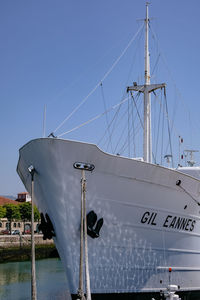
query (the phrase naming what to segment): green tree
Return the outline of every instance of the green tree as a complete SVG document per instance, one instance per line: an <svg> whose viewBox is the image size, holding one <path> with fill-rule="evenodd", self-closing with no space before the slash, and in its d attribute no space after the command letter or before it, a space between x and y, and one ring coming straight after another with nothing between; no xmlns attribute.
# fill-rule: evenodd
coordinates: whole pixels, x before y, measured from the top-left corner
<svg viewBox="0 0 200 300"><path fill-rule="evenodd" d="M0 218L2 218L6 217L6 208L2 206L0 206Z"/></svg>
<svg viewBox="0 0 200 300"><path fill-rule="evenodd" d="M25 202L21 204L20 205L20 209L21 219L24 221L22 222L30 221L31 219L31 203L29 202Z"/></svg>
<svg viewBox="0 0 200 300"><path fill-rule="evenodd" d="M24 224L24 232L25 230L25 222L30 221L31 221L31 213L32 211L31 202L25 202L20 205L20 210L21 218ZM36 206L34 206L34 221L39 221L40 219L40 214Z"/></svg>
<svg viewBox="0 0 200 300"><path fill-rule="evenodd" d="M27 221L31 221L31 210L32 212L31 203L29 202L25 202L20 205L20 210L21 218L24 222ZM40 219L40 214L36 206L34 204L34 221L39 221Z"/></svg>
<svg viewBox="0 0 200 300"><path fill-rule="evenodd" d="M38 209L35 205L34 208L34 219L35 223L37 220L39 223L40 218L40 214Z"/></svg>
<svg viewBox="0 0 200 300"><path fill-rule="evenodd" d="M20 205L21 220L23 221L24 225L24 232L25 230L25 222L30 221L31 219L31 203L29 202L25 202L21 204Z"/></svg>
<svg viewBox="0 0 200 300"><path fill-rule="evenodd" d="M11 204L7 204L2 207L6 208L6 211L5 218L6 216L10 224L10 235L11 233L11 227L12 229L11 225L13 220L19 220L21 219L20 208L19 210L19 205Z"/></svg>

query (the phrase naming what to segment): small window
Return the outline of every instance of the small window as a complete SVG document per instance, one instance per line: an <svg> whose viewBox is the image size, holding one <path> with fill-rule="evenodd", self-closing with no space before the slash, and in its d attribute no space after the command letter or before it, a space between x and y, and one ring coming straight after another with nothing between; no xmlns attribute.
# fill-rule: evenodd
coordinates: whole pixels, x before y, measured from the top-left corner
<svg viewBox="0 0 200 300"><path fill-rule="evenodd" d="M13 225L16 229L17 225L15 222Z"/></svg>
<svg viewBox="0 0 200 300"><path fill-rule="evenodd" d="M20 228L21 227L21 223L19 221L18 223L18 227Z"/></svg>
<svg viewBox="0 0 200 300"><path fill-rule="evenodd" d="M0 228L2 228L2 222L0 222Z"/></svg>

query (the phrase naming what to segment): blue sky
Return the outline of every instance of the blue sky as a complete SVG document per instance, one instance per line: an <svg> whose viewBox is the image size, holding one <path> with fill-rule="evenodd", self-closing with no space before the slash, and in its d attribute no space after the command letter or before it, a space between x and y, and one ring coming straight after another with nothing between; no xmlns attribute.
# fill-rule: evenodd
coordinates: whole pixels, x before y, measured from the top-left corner
<svg viewBox="0 0 200 300"><path fill-rule="evenodd" d="M143 19L145 15L145 0L103 0L99 1L91 0L57 0L37 0L33 1L21 0L0 1L0 87L1 119L0 191L1 195L14 195L25 190L16 172L19 148L31 139L41 137L43 133L43 118L44 104L47 108L46 119L46 136L55 129L64 119L96 85L124 49L141 25L139 19ZM199 0L188 1L184 0L151 0L150 14L153 18L152 27L158 37L160 48L166 60L161 75L160 82L164 82L165 71L171 70L172 85L176 85L176 94L182 94L177 103L176 124L176 132L184 137L186 148L200 149L199 132L200 127L199 114L200 110L199 97L199 75L200 61L199 57L200 41L200 20L199 16L200 4ZM119 91L120 85L126 83L127 78L125 74L131 60L125 57L123 62L119 65L104 90L106 101L110 101L111 105L120 101L123 91ZM88 101L88 106L84 106L82 112L75 114L73 120L69 120L57 133L61 133L94 116L103 111L103 104L99 100L101 96L101 91L96 91ZM96 136L100 130L97 123L70 135L69 138L97 142ZM135 80L136 68L131 72L130 84ZM143 62L144 51L141 47L140 58ZM131 47L127 54L135 51ZM169 89L169 96L175 88ZM112 101L118 97L117 102Z"/></svg>

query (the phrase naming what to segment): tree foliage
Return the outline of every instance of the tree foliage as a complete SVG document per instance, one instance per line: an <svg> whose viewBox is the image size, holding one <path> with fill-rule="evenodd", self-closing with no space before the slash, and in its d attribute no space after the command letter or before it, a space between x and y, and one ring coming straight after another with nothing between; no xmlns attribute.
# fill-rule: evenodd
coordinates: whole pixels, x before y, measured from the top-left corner
<svg viewBox="0 0 200 300"><path fill-rule="evenodd" d="M20 205L20 209L21 219L24 221L22 222L30 221L31 219L31 206L30 202L25 202Z"/></svg>
<svg viewBox="0 0 200 300"><path fill-rule="evenodd" d="M21 204L20 207L21 218L24 222L27 221L31 221L31 214L32 210L31 203L29 202L25 202ZM39 221L40 218L40 214L36 206L34 206L34 221Z"/></svg>
<svg viewBox="0 0 200 300"><path fill-rule="evenodd" d="M2 218L6 217L6 208L2 206L0 206L0 218Z"/></svg>
<svg viewBox="0 0 200 300"><path fill-rule="evenodd" d="M40 214L38 209L35 205L34 207L34 221L38 221L39 223L40 218Z"/></svg>
<svg viewBox="0 0 200 300"><path fill-rule="evenodd" d="M0 218L6 217L9 221L18 220L22 220L23 222L30 221L31 221L31 203L29 202L25 202L19 205L11 204L7 204L3 206L0 206ZM40 214L36 206L34 206L34 221L39 221L40 218Z"/></svg>
<svg viewBox="0 0 200 300"><path fill-rule="evenodd" d="M10 233L11 235L11 224L13 220L20 220L21 216L20 214L19 205L9 204L7 204L3 206L6 210L6 212L5 217L9 220L10 226L9 224L10 228L9 226Z"/></svg>
<svg viewBox="0 0 200 300"><path fill-rule="evenodd" d="M8 220L12 221L13 220L20 220L21 216L20 214L19 205L9 204L7 204L2 207L6 208L6 212L5 216L6 216Z"/></svg>

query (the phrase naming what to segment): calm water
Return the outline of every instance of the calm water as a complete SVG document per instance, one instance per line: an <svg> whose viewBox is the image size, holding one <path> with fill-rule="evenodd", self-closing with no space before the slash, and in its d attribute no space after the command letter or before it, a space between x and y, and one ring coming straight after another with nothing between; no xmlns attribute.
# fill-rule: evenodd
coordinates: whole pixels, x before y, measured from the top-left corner
<svg viewBox="0 0 200 300"><path fill-rule="evenodd" d="M71 298L67 290L67 283L65 274L60 259L45 259L43 260L36 261L36 267L37 289L37 300L70 300ZM12 263L0 264L0 299L7 300L26 300L31 299L31 262L16 262Z"/></svg>

